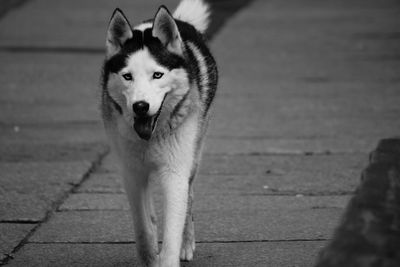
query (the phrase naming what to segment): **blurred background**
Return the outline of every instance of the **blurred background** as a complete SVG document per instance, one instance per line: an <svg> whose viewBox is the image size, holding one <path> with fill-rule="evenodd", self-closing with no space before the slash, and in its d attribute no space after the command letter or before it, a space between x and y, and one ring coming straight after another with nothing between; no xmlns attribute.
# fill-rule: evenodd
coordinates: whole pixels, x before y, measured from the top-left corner
<svg viewBox="0 0 400 267"><path fill-rule="evenodd" d="M382 138L398 136L400 129L400 3L396 0L323 0L242 0L208 0L213 12L211 25L206 37L219 65L220 83L208 136L202 168L195 189L195 214L198 246L194 261L186 266L311 266L319 249L325 245L358 183L361 171L368 163L368 154ZM153 16L161 3L173 11L179 0L151 1L127 0L121 1L95 0L0 0L0 262L16 266L63 266L88 265L105 266L126 265L135 261L134 244L127 206L117 171L103 131L99 110L100 77L107 24L114 9L120 7L134 25Z"/></svg>

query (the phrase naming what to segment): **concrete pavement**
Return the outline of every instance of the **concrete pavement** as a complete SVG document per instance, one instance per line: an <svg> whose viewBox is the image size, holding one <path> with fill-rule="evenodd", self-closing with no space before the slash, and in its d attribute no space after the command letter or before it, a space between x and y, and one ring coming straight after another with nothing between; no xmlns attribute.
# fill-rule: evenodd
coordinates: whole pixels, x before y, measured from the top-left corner
<svg viewBox="0 0 400 267"><path fill-rule="evenodd" d="M195 189L195 215L198 246L194 261L183 266L311 266L319 250L330 237L350 196L359 182L361 171L368 163L368 154L380 139L398 135L400 130L399 55L400 35L397 28L400 5L395 1L323 1L254 1L248 5L220 0L215 3L217 19L213 25L211 46L221 69L220 85L201 169ZM99 76L105 29L112 9L119 5L136 23L152 14L160 2L173 8L176 1L63 1L37 0L29 2L6 15L0 22L1 85L0 140L0 241L1 261L12 266L126 266L135 261L134 244L126 201L114 160L107 148L97 109Z"/></svg>

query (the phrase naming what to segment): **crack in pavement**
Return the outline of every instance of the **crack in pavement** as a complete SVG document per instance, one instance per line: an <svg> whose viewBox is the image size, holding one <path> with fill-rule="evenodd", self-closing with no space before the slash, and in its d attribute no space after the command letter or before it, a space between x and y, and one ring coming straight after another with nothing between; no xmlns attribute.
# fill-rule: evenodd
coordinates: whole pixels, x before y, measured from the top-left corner
<svg viewBox="0 0 400 267"><path fill-rule="evenodd" d="M1 265L6 264L15 257L11 256L14 254L26 244L31 236L44 224L49 221L52 216L57 210L65 201L71 193L90 177L90 176L101 164L103 160L109 153L109 149L97 154L97 158L92 161L91 165L88 169L82 176L80 182L75 184L57 200L52 204L52 208L47 211L45 216L43 220L37 223L32 229L19 243L11 252L7 254L6 258L1 261L0 262Z"/></svg>

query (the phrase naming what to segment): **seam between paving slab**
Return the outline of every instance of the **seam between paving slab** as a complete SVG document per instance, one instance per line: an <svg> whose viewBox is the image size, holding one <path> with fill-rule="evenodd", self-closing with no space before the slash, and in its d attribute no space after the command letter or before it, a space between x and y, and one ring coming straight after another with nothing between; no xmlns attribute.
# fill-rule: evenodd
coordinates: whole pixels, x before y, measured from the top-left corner
<svg viewBox="0 0 400 267"><path fill-rule="evenodd" d="M81 184L87 180L90 176L101 164L104 158L109 154L110 150L108 147L106 150L98 154L96 159L93 160L90 167L88 169L83 175L79 183L75 184L57 200L51 205L51 209L47 211L45 216L43 220L39 221L32 229L7 256L5 259L0 262L0 266L1 265L9 263L13 259L12 255L22 248L25 244L29 243L29 238L44 224L49 221L52 216L65 201ZM16 222L16 224L25 224L25 222ZM36 224L33 221L32 224ZM3 221L0 223L4 223Z"/></svg>
<svg viewBox="0 0 400 267"><path fill-rule="evenodd" d="M317 241L326 242L332 239L326 238L315 238L313 239L276 239L272 240L268 239L241 240L222 240L224 241L218 240L196 241L196 244L216 244L221 243L219 244L232 243L272 243L295 242L313 242ZM64 241L56 242L35 241L25 243L27 244L136 244L136 241L104 241L106 242L97 241L89 242L91 241L69 242ZM162 240L157 243L162 244Z"/></svg>
<svg viewBox="0 0 400 267"><path fill-rule="evenodd" d="M16 219L18 220L0 220L0 224L5 223L22 224L36 224L40 222L40 220L20 220Z"/></svg>
<svg viewBox="0 0 400 267"><path fill-rule="evenodd" d="M37 53L60 54L75 54L96 55L103 55L106 49L97 47L88 47L56 46L26 46L10 45L5 46L0 46L0 52L15 53Z"/></svg>

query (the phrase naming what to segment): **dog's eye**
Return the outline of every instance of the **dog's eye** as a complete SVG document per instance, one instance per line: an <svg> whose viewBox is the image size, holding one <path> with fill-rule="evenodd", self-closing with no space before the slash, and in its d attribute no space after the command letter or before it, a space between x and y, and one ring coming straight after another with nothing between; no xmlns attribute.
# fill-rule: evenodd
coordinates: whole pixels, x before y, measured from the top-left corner
<svg viewBox="0 0 400 267"><path fill-rule="evenodd" d="M153 79L160 79L164 74L165 73L159 72L154 72L153 75Z"/></svg>
<svg viewBox="0 0 400 267"><path fill-rule="evenodd" d="M133 79L132 74L128 73L123 74L122 76L125 80L130 81Z"/></svg>

